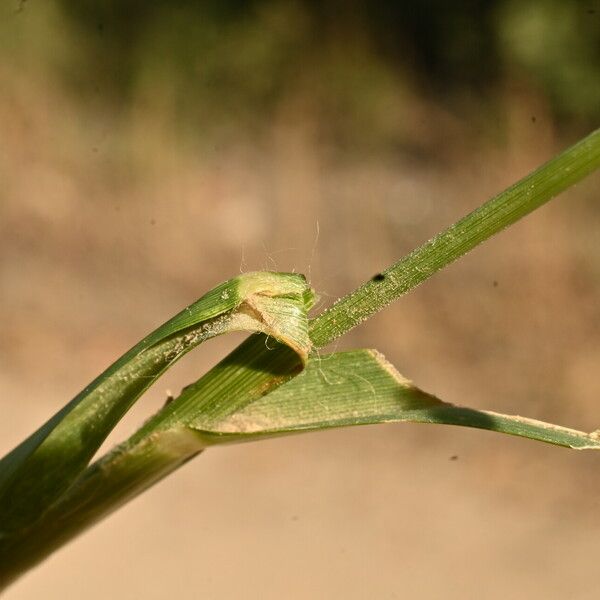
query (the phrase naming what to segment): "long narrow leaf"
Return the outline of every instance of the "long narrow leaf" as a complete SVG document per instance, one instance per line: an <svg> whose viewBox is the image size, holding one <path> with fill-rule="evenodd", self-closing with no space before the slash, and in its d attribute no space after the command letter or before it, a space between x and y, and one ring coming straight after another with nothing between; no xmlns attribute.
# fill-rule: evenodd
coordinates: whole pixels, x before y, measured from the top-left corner
<svg viewBox="0 0 600 600"><path fill-rule="evenodd" d="M205 424L203 414L199 415L187 425L199 432L205 444L221 443L229 441L244 441L254 436L276 436L296 432L354 425L402 422L433 423L473 427L527 438L576 449L600 449L600 436L597 432L587 433L519 416L502 414L485 410L477 410L447 403L419 389L401 375L377 351L360 350L333 354L311 359L307 367L300 375L261 399L226 417L219 423Z"/></svg>
<svg viewBox="0 0 600 600"><path fill-rule="evenodd" d="M320 348L328 344L395 300L421 284L435 273L491 237L541 206L558 194L600 168L600 129L597 129L577 143L553 158L449 227L349 294L310 321L310 336L314 346Z"/></svg>

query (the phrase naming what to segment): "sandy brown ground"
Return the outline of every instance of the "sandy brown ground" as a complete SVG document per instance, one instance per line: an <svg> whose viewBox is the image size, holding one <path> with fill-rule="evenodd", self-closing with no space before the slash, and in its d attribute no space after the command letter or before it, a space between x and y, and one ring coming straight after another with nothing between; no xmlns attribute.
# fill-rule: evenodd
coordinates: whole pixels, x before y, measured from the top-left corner
<svg viewBox="0 0 600 600"><path fill-rule="evenodd" d="M36 94L28 80L6 75L0 103L0 293L2 313L0 344L0 451L8 451L140 337L216 284L241 270L267 269L306 271L327 305L566 145L541 116L532 124L526 108L510 116L503 141L468 144L458 124L446 138L427 132L442 148L435 160L417 160L406 155L352 158L320 147L309 124L285 112L257 147L247 141L200 152L182 150L151 120L122 124L72 115L64 97ZM600 510L600 456L459 428L402 425L337 431L211 450L59 552L8 590L7 600L47 598L350 598L530 598L588 600L597 597ZM600 276L598 185L597 175L482 247L340 341L338 348L375 347L422 388L448 401L539 418L587 430L599 428ZM167 388L175 392L214 364L240 338L218 339L193 353L154 387L110 440L122 439L164 400Z"/></svg>

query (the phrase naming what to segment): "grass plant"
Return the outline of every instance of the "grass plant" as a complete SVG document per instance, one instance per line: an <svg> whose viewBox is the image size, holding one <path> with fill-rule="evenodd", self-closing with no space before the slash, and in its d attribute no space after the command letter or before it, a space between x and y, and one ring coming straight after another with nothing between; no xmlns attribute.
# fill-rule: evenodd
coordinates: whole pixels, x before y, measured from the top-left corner
<svg viewBox="0 0 600 600"><path fill-rule="evenodd" d="M323 354L320 350L496 233L508 227L600 167L600 130L595 131L368 281L317 316L309 317L316 295L301 274L261 272L243 274L218 286L139 342L48 421L0 461L0 588L6 586L69 540L209 447L334 427L376 423L409 422L462 425L514 435L576 449L600 449L600 436L530 419L451 405L421 390L405 378L375 349ZM252 336L148 420L136 433L91 465L93 455L125 413L150 385L183 355L209 338L236 330L252 331Z"/></svg>

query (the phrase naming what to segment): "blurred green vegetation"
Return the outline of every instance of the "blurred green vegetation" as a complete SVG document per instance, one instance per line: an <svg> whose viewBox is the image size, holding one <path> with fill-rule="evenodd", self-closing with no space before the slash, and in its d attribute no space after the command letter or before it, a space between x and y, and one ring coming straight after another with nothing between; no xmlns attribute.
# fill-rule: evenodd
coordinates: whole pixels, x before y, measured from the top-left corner
<svg viewBox="0 0 600 600"><path fill-rule="evenodd" d="M416 105L424 101L441 103L459 118L471 114L475 104L485 111L496 111L501 91L513 82L548 100L548 110L559 123L594 124L600 116L600 2L593 0L475 0L459 3L431 0L408 2L316 0L210 0L204 1L124 0L14 0L9 9L4 9L0 26L1 62L53 77L86 105L108 107L126 118L140 107L160 115L164 126L193 141L253 135L288 106L309 114L319 123L319 136L345 145L404 144L411 136Z"/></svg>

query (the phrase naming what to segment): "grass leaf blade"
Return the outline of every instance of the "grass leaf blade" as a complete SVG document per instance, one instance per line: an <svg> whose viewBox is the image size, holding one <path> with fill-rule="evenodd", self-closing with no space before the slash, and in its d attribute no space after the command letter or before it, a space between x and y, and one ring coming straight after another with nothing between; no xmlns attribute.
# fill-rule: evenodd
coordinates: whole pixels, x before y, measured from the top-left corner
<svg viewBox="0 0 600 600"><path fill-rule="evenodd" d="M514 415L507 415L448 404L414 386L411 382L403 377L377 351L359 350L332 354L312 359L303 373L257 401L252 403L209 428L204 425L202 415L188 425L198 431L207 444L234 441L246 441L255 436L274 436L288 433L356 425L403 422L446 424L478 428L527 438L548 443L578 449L600 449L600 436Z"/></svg>
<svg viewBox="0 0 600 600"><path fill-rule="evenodd" d="M407 255L378 275L338 301L310 322L310 336L315 347L321 348L359 324L373 314L416 287L440 270L471 250L481 243L533 211L585 177L600 168L600 128L587 136L479 207Z"/></svg>

